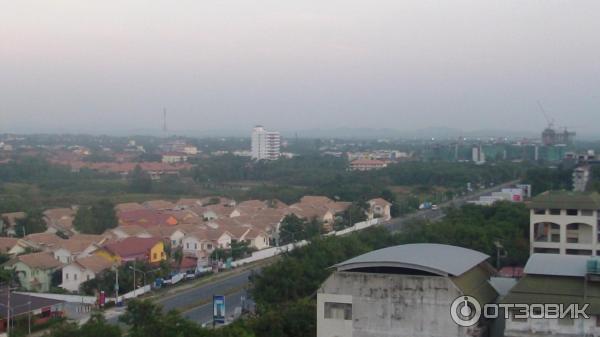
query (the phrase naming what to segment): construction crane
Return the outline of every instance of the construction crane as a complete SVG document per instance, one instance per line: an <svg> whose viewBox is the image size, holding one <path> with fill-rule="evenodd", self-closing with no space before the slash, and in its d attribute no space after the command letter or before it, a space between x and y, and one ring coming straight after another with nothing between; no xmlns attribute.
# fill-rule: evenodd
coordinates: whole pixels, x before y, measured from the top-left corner
<svg viewBox="0 0 600 337"><path fill-rule="evenodd" d="M554 124L554 120L550 118L547 114L540 101L538 101L540 100L536 101L539 108L542 113L548 124L548 128L551 129L553 128Z"/></svg>

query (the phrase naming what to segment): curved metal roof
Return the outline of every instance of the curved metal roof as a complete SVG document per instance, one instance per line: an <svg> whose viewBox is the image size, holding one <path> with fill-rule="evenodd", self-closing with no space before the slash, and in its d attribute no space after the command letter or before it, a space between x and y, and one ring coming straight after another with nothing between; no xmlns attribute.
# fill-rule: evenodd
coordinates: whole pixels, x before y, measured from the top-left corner
<svg viewBox="0 0 600 337"><path fill-rule="evenodd" d="M373 251L356 257L335 265L338 271L345 271L359 268L380 267L387 267L404 268L418 270L444 276L457 276L462 274L489 258L488 255L473 250L455 246L439 244L422 243L424 244L408 244L395 246Z"/></svg>

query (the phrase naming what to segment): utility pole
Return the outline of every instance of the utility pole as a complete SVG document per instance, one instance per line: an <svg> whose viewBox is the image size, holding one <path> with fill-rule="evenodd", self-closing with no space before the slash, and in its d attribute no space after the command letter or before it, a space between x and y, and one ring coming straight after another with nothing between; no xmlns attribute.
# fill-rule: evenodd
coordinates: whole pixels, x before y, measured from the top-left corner
<svg viewBox="0 0 600 337"><path fill-rule="evenodd" d="M116 306L118 304L119 292L119 276L118 271L119 273L118 266L116 266L116 275L115 292L115 302Z"/></svg>
<svg viewBox="0 0 600 337"><path fill-rule="evenodd" d="M6 327L7 336L10 336L10 294L11 290L10 286L10 282L9 281L7 288L7 329Z"/></svg>
<svg viewBox="0 0 600 337"><path fill-rule="evenodd" d="M133 265L134 263L133 270L133 282L134 298L135 298L137 293L136 290L136 271L135 273L136 260L134 260Z"/></svg>

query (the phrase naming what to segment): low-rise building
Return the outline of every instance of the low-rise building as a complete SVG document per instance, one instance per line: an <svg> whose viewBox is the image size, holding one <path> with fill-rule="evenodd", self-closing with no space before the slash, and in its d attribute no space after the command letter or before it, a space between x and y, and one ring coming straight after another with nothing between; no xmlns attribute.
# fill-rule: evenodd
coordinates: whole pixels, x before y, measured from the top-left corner
<svg viewBox="0 0 600 337"><path fill-rule="evenodd" d="M379 169L387 167L387 163L384 161L373 159L359 159L352 161L350 164L350 170L366 171Z"/></svg>
<svg viewBox="0 0 600 337"><path fill-rule="evenodd" d="M79 258L62 268L62 283L60 287L66 290L73 292L79 291L80 286L82 283L93 279L101 272L112 267L116 262L99 255L92 255L81 258Z"/></svg>
<svg viewBox="0 0 600 337"><path fill-rule="evenodd" d="M368 215L370 219L379 218L385 220L391 220L391 208L392 204L386 200L382 198L376 198L368 201L369 207L369 213Z"/></svg>
<svg viewBox="0 0 600 337"><path fill-rule="evenodd" d="M426 336L430 337L479 336L487 329L481 323L472 327L461 327L452 320L450 310L452 302L460 296L468 295L477 299L482 305L493 302L498 295L489 282L490 276L494 269L485 261L490 257L479 252L459 247L436 244L408 244L376 250L335 265L335 271L321 286L317 293L317 337L352 336L367 337L384 336L405 337Z"/></svg>
<svg viewBox="0 0 600 337"><path fill-rule="evenodd" d="M18 277L20 283L23 288L32 291L46 292L50 290L52 282L53 273L62 268L63 264L54 258L52 254L48 252L38 252L40 253L35 253L20 255L7 263L4 269L12 269Z"/></svg>
<svg viewBox="0 0 600 337"><path fill-rule="evenodd" d="M600 194L594 193L585 193L558 191L547 191L534 198L528 205L530 209L530 241L531 253L545 253L595 256L600 255L600 246L598 227L600 219Z"/></svg>
<svg viewBox="0 0 600 337"><path fill-rule="evenodd" d="M509 312L509 317L505 322L504 337L560 336L564 337L589 336L600 336L600 271L596 266L596 257L535 253L529 259L524 270L524 276L519 281L501 301L506 304L546 304L561 305L565 308L572 304L580 305L589 304L585 312L590 318L521 318L515 317L515 312ZM594 263L592 269L588 270L588 262L591 258Z"/></svg>
<svg viewBox="0 0 600 337"><path fill-rule="evenodd" d="M161 261L166 260L166 254L164 250L164 244L161 239L153 238L147 238L129 237L122 240L104 245L103 247L95 252L96 255L99 255L118 263L133 261L142 261L150 263L158 263Z"/></svg>

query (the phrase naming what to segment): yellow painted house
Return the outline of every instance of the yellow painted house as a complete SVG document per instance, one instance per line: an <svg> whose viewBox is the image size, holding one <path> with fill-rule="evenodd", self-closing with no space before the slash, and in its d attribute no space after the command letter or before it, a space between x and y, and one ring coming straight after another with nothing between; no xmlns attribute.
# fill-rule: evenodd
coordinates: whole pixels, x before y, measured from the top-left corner
<svg viewBox="0 0 600 337"><path fill-rule="evenodd" d="M133 261L142 261L150 263L158 263L161 261L166 260L166 254L164 248L164 244L162 240L155 238L146 238L131 237L105 245L94 253L118 263Z"/></svg>

